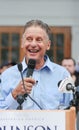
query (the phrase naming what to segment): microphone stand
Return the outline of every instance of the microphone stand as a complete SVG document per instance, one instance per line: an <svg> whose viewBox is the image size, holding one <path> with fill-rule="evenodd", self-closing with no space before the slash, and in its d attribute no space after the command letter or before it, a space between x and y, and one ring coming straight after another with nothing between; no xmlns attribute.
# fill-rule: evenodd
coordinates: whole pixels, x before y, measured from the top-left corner
<svg viewBox="0 0 79 130"><path fill-rule="evenodd" d="M73 100L71 100L70 105L71 106L76 106L76 96L75 92L77 91L73 90L72 89L73 93Z"/></svg>
<svg viewBox="0 0 79 130"><path fill-rule="evenodd" d="M23 103L25 99L22 95L18 95L17 98L17 102L19 103L19 107L18 105L17 110L22 110L22 103Z"/></svg>
<svg viewBox="0 0 79 130"><path fill-rule="evenodd" d="M20 94L20 95L17 96L17 102L19 103L19 107L18 105L17 110L22 110L22 105L25 99L25 96L24 96ZM21 78L23 82L23 86L25 90L24 80L23 79L22 71L23 67L22 69L22 64L20 62L18 65L18 69L21 75Z"/></svg>
<svg viewBox="0 0 79 130"><path fill-rule="evenodd" d="M72 87L68 89L67 87L67 90L72 90L73 95L73 99L71 100L68 108L65 109L69 109L73 106L76 106L76 90L73 85Z"/></svg>

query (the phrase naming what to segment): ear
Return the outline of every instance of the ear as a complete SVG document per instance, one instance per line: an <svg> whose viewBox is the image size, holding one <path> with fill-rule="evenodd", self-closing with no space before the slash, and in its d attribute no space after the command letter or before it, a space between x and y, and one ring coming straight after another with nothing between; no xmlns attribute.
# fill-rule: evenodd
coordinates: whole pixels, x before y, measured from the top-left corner
<svg viewBox="0 0 79 130"><path fill-rule="evenodd" d="M47 44L47 50L49 50L51 45L51 41L50 40Z"/></svg>
<svg viewBox="0 0 79 130"><path fill-rule="evenodd" d="M22 38L21 40L21 48L25 47L24 46L24 43Z"/></svg>

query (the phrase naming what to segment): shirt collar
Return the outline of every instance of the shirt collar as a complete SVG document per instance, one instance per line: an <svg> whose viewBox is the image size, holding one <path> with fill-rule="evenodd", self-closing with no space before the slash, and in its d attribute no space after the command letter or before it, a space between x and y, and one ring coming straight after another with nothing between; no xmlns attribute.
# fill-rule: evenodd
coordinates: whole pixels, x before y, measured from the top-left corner
<svg viewBox="0 0 79 130"><path fill-rule="evenodd" d="M55 63L51 62L48 56L46 55L44 56L45 62L45 63L43 67L40 69L45 69L46 68L50 70L50 71L54 71L55 65ZM23 69L23 73L27 68L27 65L25 61L25 56L22 62Z"/></svg>
<svg viewBox="0 0 79 130"><path fill-rule="evenodd" d="M47 55L45 55L45 61L46 61L43 67L44 68L46 68L53 72L56 64L51 61Z"/></svg>
<svg viewBox="0 0 79 130"><path fill-rule="evenodd" d="M22 62L23 69L22 72L23 72L27 69L27 65L25 60L25 56Z"/></svg>

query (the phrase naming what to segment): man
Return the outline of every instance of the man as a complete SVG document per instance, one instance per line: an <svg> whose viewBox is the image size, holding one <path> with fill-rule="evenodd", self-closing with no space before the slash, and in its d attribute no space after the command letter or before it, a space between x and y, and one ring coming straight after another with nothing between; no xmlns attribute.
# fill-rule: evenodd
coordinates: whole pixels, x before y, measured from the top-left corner
<svg viewBox="0 0 79 130"><path fill-rule="evenodd" d="M17 65L14 65L16 66L10 68L4 72L3 71L1 79L2 81L1 85L2 91L1 89L2 95L2 96L0 100L0 109L17 109L19 104L18 103L18 97L23 96L25 100L23 101L21 105L22 109L59 109L60 103L63 102L64 107L68 107L71 99L72 99L72 95L70 94L65 94L64 100L63 97L63 93L59 92L58 87L58 85L59 81L64 79L69 76L70 76L69 72L61 66L51 62L49 58L46 54L46 51L50 49L50 47L51 43L49 38L50 32L50 30L47 24L39 20L32 20L28 22L27 22L25 26L24 31L22 38L22 43L21 48L22 48L25 55L24 60L23 58L22 65L23 69L22 72L20 67L21 75L18 69ZM36 62L32 77L27 77L28 65L29 58L30 59L37 61ZM22 80L21 76L23 75L23 80ZM25 97L24 95L26 94L27 96Z"/></svg>
<svg viewBox="0 0 79 130"><path fill-rule="evenodd" d="M67 69L70 73L74 82L74 83L77 88L75 95L76 95L75 98L74 102L75 100L75 104L71 104L74 105L75 105L77 114L76 118L77 118L76 122L77 120L77 130L79 130L79 73L77 72L76 71L75 64L76 66L75 60L73 58L69 57L70 58L64 58L61 63L61 65Z"/></svg>
<svg viewBox="0 0 79 130"><path fill-rule="evenodd" d="M16 65L16 62L12 61L13 62L4 62L0 67L0 75L2 73L7 69L12 66Z"/></svg>
<svg viewBox="0 0 79 130"><path fill-rule="evenodd" d="M61 63L61 65L67 69L71 75L72 78L76 87L77 86L79 85L79 74L77 74L75 66L76 64L75 60L73 58L69 57L70 58L64 58Z"/></svg>
<svg viewBox="0 0 79 130"><path fill-rule="evenodd" d="M13 62L4 62L0 67L0 97L1 95L1 74L7 69L12 66L16 65L16 62L12 61Z"/></svg>
<svg viewBox="0 0 79 130"><path fill-rule="evenodd" d="M7 62L3 63L0 67L0 78L1 76L1 74L7 69L12 66L16 65L16 62L12 61L13 62ZM0 79L0 84L1 82L1 78Z"/></svg>

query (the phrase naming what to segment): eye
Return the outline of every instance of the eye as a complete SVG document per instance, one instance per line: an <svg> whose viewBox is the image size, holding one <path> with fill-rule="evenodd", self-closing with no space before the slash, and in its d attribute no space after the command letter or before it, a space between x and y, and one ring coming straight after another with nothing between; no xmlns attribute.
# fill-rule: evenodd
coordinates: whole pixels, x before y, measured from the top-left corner
<svg viewBox="0 0 79 130"><path fill-rule="evenodd" d="M35 40L38 42L42 42L43 40L43 39L39 37Z"/></svg>
<svg viewBox="0 0 79 130"><path fill-rule="evenodd" d="M33 40L32 37L28 37L25 39L29 42L31 42Z"/></svg>

